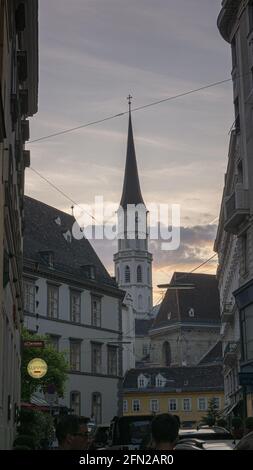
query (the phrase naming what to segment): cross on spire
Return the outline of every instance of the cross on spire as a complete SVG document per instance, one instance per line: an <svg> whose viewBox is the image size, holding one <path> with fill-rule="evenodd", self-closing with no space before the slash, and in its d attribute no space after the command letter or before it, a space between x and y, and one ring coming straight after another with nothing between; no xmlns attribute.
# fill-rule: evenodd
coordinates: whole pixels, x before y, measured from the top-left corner
<svg viewBox="0 0 253 470"><path fill-rule="evenodd" d="M131 112L131 107L132 99L133 97L129 94L127 98L129 107L129 112Z"/></svg>

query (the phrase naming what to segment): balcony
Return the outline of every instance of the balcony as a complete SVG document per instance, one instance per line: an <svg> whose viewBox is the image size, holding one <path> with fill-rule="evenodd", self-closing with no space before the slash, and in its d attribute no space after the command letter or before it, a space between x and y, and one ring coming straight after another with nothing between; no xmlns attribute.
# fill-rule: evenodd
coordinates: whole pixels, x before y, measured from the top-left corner
<svg viewBox="0 0 253 470"><path fill-rule="evenodd" d="M239 232L239 228L242 223L246 220L249 215L249 201L248 190L244 189L242 184L237 184L234 191L231 196L227 197L225 200L225 219L224 230L229 233L237 235Z"/></svg>
<svg viewBox="0 0 253 470"><path fill-rule="evenodd" d="M222 323L231 322L233 318L234 314L234 306L232 302L228 303L225 303L222 310L221 317Z"/></svg>

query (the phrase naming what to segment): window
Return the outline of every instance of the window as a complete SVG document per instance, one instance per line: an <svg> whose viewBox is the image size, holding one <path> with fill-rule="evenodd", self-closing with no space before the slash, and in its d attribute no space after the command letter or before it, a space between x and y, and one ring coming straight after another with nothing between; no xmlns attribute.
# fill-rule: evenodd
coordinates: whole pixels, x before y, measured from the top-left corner
<svg viewBox="0 0 253 470"><path fill-rule="evenodd" d="M125 283L130 283L131 281L130 270L129 266L126 266L125 269Z"/></svg>
<svg viewBox="0 0 253 470"><path fill-rule="evenodd" d="M205 398L198 398L198 410L205 411L206 411L208 407L207 404L207 399Z"/></svg>
<svg viewBox="0 0 253 470"><path fill-rule="evenodd" d="M136 400L132 400L132 411L135 412L139 412L141 408L140 407L140 400L134 399Z"/></svg>
<svg viewBox="0 0 253 470"><path fill-rule="evenodd" d="M49 285L48 286L48 309L47 314L48 317L53 319L58 318L59 302L59 289L57 286Z"/></svg>
<svg viewBox="0 0 253 470"><path fill-rule="evenodd" d="M91 316L91 320L92 326L101 327L101 298L96 297L92 297L91 300L92 307Z"/></svg>
<svg viewBox="0 0 253 470"><path fill-rule="evenodd" d="M35 283L32 281L24 281L24 307L25 311L31 313L35 313L35 288L36 290Z"/></svg>
<svg viewBox="0 0 253 470"><path fill-rule="evenodd" d="M240 116L239 103L239 99L237 98L234 103L235 113L235 127L236 133L240 133Z"/></svg>
<svg viewBox="0 0 253 470"><path fill-rule="evenodd" d="M249 249L248 244L248 236L247 231L241 238L242 256L241 255L242 263L242 274L247 274L248 272L249 264L248 266L249 261L248 250Z"/></svg>
<svg viewBox="0 0 253 470"><path fill-rule="evenodd" d="M171 362L171 350L170 343L167 341L166 340L163 344L162 349L162 358L163 366L168 367L170 366Z"/></svg>
<svg viewBox="0 0 253 470"><path fill-rule="evenodd" d="M128 401L127 400L123 400L123 413L127 413L128 411Z"/></svg>
<svg viewBox="0 0 253 470"><path fill-rule="evenodd" d="M147 283L150 284L150 269L148 266L147 271Z"/></svg>
<svg viewBox="0 0 253 470"><path fill-rule="evenodd" d="M159 388L164 387L166 383L166 379L161 375L159 374L156 378L156 387Z"/></svg>
<svg viewBox="0 0 253 470"><path fill-rule="evenodd" d="M155 399L151 399L150 402L150 411L154 413L158 412L159 410L159 400Z"/></svg>
<svg viewBox="0 0 253 470"><path fill-rule="evenodd" d="M194 317L195 313L194 308L190 308L189 311L189 317Z"/></svg>
<svg viewBox="0 0 253 470"><path fill-rule="evenodd" d="M177 399L173 398L171 399L169 399L169 411L177 411Z"/></svg>
<svg viewBox="0 0 253 470"><path fill-rule="evenodd" d="M49 335L50 337L50 345L57 351L59 351L59 336L55 335Z"/></svg>
<svg viewBox="0 0 253 470"><path fill-rule="evenodd" d="M76 391L74 391L70 393L70 408L75 415L80 416L81 412L80 406L81 404L81 396L80 392Z"/></svg>
<svg viewBox="0 0 253 470"><path fill-rule="evenodd" d="M80 292L74 291L70 291L70 321L76 323L80 323L81 319L81 296Z"/></svg>
<svg viewBox="0 0 253 470"><path fill-rule="evenodd" d="M143 346L143 355L144 357L148 356L149 352L149 345L145 344Z"/></svg>
<svg viewBox="0 0 253 470"><path fill-rule="evenodd" d="M96 424L101 424L102 420L102 398L101 393L97 392L94 392L92 395L92 408L91 415L93 419L94 419Z"/></svg>
<svg viewBox="0 0 253 470"><path fill-rule="evenodd" d="M142 295L139 295L138 298L138 309L141 310L143 309L143 299Z"/></svg>
<svg viewBox="0 0 253 470"><path fill-rule="evenodd" d="M50 268L53 268L54 266L54 253L51 251L43 251L38 253L40 254L40 255L45 264Z"/></svg>
<svg viewBox="0 0 253 470"><path fill-rule="evenodd" d="M140 265L137 267L137 283L142 283L142 269Z"/></svg>
<svg viewBox="0 0 253 470"><path fill-rule="evenodd" d="M184 398L183 401L183 411L191 411L191 399L189 398Z"/></svg>
<svg viewBox="0 0 253 470"><path fill-rule="evenodd" d="M74 340L70 340L70 370L75 371L80 371L81 355L81 342L79 341Z"/></svg>
<svg viewBox="0 0 253 470"><path fill-rule="evenodd" d="M149 381L147 377L144 376L146 375L141 374L138 378L138 388L145 388L148 384Z"/></svg>
<svg viewBox="0 0 253 470"><path fill-rule="evenodd" d="M120 283L120 270L121 269L117 268L117 282Z"/></svg>
<svg viewBox="0 0 253 470"><path fill-rule="evenodd" d="M118 369L117 365L118 355L117 351L117 347L113 346L108 346L108 375L117 376Z"/></svg>
<svg viewBox="0 0 253 470"><path fill-rule="evenodd" d="M102 345L98 343L93 343L91 346L91 362L92 360L91 369L92 373L97 374L103 373L102 372Z"/></svg>
<svg viewBox="0 0 253 470"><path fill-rule="evenodd" d="M220 398L218 397L214 397L213 399L213 403L217 410L220 409Z"/></svg>
<svg viewBox="0 0 253 470"><path fill-rule="evenodd" d="M236 38L234 37L231 43L232 57L232 64L233 68L237 66L237 57L236 42Z"/></svg>

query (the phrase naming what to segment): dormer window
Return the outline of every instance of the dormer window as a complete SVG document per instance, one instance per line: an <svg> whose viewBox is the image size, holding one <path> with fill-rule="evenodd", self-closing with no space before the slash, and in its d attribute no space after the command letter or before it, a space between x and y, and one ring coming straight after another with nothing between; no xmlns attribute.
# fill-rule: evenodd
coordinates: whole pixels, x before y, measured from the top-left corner
<svg viewBox="0 0 253 470"><path fill-rule="evenodd" d="M138 378L138 388L146 388L147 386L149 381L147 377L143 374L141 374Z"/></svg>
<svg viewBox="0 0 253 470"><path fill-rule="evenodd" d="M54 219L55 223L60 226L61 224L61 220L59 216L58 217Z"/></svg>
<svg viewBox="0 0 253 470"><path fill-rule="evenodd" d="M72 236L70 231L68 230L67 232L63 233L63 236L68 243L71 243L72 239Z"/></svg>
<svg viewBox="0 0 253 470"><path fill-rule="evenodd" d="M156 376L156 388L160 388L165 386L166 382L166 379L160 374Z"/></svg>
<svg viewBox="0 0 253 470"><path fill-rule="evenodd" d="M189 311L189 317L194 317L195 315L195 313L194 308L190 308Z"/></svg>
<svg viewBox="0 0 253 470"><path fill-rule="evenodd" d="M51 251L41 251L39 253L43 261L51 268L53 268L54 264L54 253Z"/></svg>
<svg viewBox="0 0 253 470"><path fill-rule="evenodd" d="M95 280L96 278L96 270L95 266L91 265L82 265L81 268L85 275L85 277L91 280Z"/></svg>

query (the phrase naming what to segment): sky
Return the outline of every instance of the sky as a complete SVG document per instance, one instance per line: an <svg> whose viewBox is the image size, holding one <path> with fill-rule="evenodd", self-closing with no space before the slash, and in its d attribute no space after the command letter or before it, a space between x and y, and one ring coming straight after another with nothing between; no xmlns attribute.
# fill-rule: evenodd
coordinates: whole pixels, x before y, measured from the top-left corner
<svg viewBox="0 0 253 470"><path fill-rule="evenodd" d="M128 94L133 95L133 107L137 107L222 80L230 78L231 66L230 47L221 37L217 28L217 18L222 5L220 0L41 0L39 7L39 58L40 62L39 89L39 112L30 120L31 140L126 111ZM135 112L132 116L136 150L142 193L146 204L181 204L181 243L178 250L169 252L161 251L159 242L150 241L150 250L154 255L153 272L155 302L161 297L156 284L168 282L174 271L189 271L212 255L226 168L230 129L234 121L232 93L231 82ZM118 204L121 196L124 172L128 119L126 115L116 119L52 138L27 144L27 148L31 150L31 165L76 202L93 206L96 196L103 196L105 202ZM71 203L28 168L26 175L26 194L71 214ZM95 241L94 246L109 272L113 274L113 253L117 251L116 242ZM204 266L199 272L215 272L216 261Z"/></svg>

